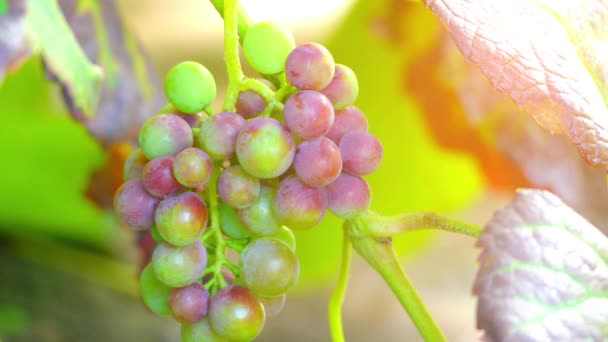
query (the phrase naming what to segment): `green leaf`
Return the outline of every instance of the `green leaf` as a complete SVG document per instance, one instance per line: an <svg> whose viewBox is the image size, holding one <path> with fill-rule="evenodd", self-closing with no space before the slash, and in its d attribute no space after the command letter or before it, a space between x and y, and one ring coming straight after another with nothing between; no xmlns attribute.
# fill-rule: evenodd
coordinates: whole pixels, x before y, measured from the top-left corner
<svg viewBox="0 0 608 342"><path fill-rule="evenodd" d="M520 190L514 200L505 208L497 212L481 234L478 243L482 250L479 260L480 267L475 281L474 292L478 297L477 324L484 332L488 341L526 341L531 340L564 341L604 340L608 334L608 239L600 231L551 193L539 190Z"/></svg>

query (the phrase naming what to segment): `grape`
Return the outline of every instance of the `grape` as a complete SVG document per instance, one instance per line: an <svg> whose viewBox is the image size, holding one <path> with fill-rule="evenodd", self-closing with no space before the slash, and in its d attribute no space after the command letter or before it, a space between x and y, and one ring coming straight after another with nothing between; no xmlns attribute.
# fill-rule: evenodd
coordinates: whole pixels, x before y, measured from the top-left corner
<svg viewBox="0 0 608 342"><path fill-rule="evenodd" d="M139 144L145 156L151 160L158 157L168 155L174 155L186 148L192 146L193 142L193 136L192 131L188 123L176 115L168 114L163 114L150 117L142 126L139 135Z"/></svg>
<svg viewBox="0 0 608 342"><path fill-rule="evenodd" d="M241 167L248 173L259 178L274 178L284 173L290 166L293 161L295 150L295 143L289 131L277 120L270 118L256 118L247 123L242 129L238 136L236 143L236 154Z"/></svg>
<svg viewBox="0 0 608 342"><path fill-rule="evenodd" d="M171 314L168 298L169 298L172 288L159 281L155 276L152 264L148 264L141 273L139 282L140 284L140 294L144 303L147 307L150 310L156 314L163 316L170 316Z"/></svg>
<svg viewBox="0 0 608 342"><path fill-rule="evenodd" d="M178 182L187 187L196 188L204 185L207 183L213 172L213 162L207 153L197 148L192 147L184 150L177 154L173 166L173 173Z"/></svg>
<svg viewBox="0 0 608 342"><path fill-rule="evenodd" d="M229 167L223 171L218 180L218 192L223 202L224 202L234 208L242 208L251 205L257 197L260 191L260 180L244 172L241 167L236 165Z"/></svg>
<svg viewBox="0 0 608 342"><path fill-rule="evenodd" d="M372 135L366 132L352 132L345 135L341 140L339 146L343 162L343 170L351 174L360 176L369 174L376 170L380 165L383 153L383 149L382 145L378 139Z"/></svg>
<svg viewBox="0 0 608 342"><path fill-rule="evenodd" d="M262 304L265 310L266 317L273 317L278 315L282 310L285 304L286 299L286 295L284 293L283 295L274 297L257 297Z"/></svg>
<svg viewBox="0 0 608 342"><path fill-rule="evenodd" d="M307 185L302 182L295 176L291 176L281 181L279 188L275 197L273 209L279 222L293 229L305 229L312 228L321 221L324 216L327 206L327 200L325 190L321 188L314 188Z"/></svg>
<svg viewBox="0 0 608 342"><path fill-rule="evenodd" d="M198 240L192 244L184 247L177 247L164 243L158 244L153 253L151 262L153 264L155 276L162 282L171 287L182 287L190 284L200 278L207 265L207 253L204 246Z"/></svg>
<svg viewBox="0 0 608 342"><path fill-rule="evenodd" d="M297 148L294 160L294 165L295 171L299 179L304 183L313 187L322 187L330 183L338 177L342 169L342 161L340 151L336 145L330 140L324 137L321 137L316 139L302 142Z"/></svg>
<svg viewBox="0 0 608 342"><path fill-rule="evenodd" d="M267 105L266 101L261 95L256 92L252 90L247 90L239 93L235 106L236 112L245 118L248 119L254 118L263 112Z"/></svg>
<svg viewBox="0 0 608 342"><path fill-rule="evenodd" d="M123 175L124 181L127 181L142 177L143 169L145 165L148 161L140 148L132 151L126 160L124 164L123 171Z"/></svg>
<svg viewBox="0 0 608 342"><path fill-rule="evenodd" d="M218 335L231 341L252 341L261 331L265 322L265 315L263 305L245 288L240 286L232 285L219 291L211 300L209 311L209 321L212 328Z"/></svg>
<svg viewBox="0 0 608 342"><path fill-rule="evenodd" d="M223 233L228 236L234 239L242 239L247 238L252 236L252 232L247 229L240 221L236 212L235 209L229 206L222 202L219 206L219 216L220 226Z"/></svg>
<svg viewBox="0 0 608 342"><path fill-rule="evenodd" d="M169 243L176 246L185 246L190 244L198 239L206 227L208 219L208 211L206 205L199 195L193 192L185 192L173 197L167 198L161 201L156 210L155 215L155 220L156 226L161 236Z"/></svg>
<svg viewBox="0 0 608 342"><path fill-rule="evenodd" d="M241 255L241 267L243 279L247 287L254 295L269 297L278 296L287 292L287 290L295 284L298 278L300 269L299 263L295 254L287 245L278 239L266 237L254 240L246 246Z"/></svg>
<svg viewBox="0 0 608 342"><path fill-rule="evenodd" d="M194 323L199 321L204 318L208 311L209 299L209 293L206 288L196 281L188 286L174 289L169 296L169 307L173 316L178 322L185 323Z"/></svg>
<svg viewBox="0 0 608 342"><path fill-rule="evenodd" d="M174 176L172 171L175 158L172 156L162 156L152 160L146 164L143 170L143 184L145 189L152 195L160 198L164 198L173 194L179 190L181 186Z"/></svg>
<svg viewBox="0 0 608 342"><path fill-rule="evenodd" d="M281 226L276 233L273 234L268 237L271 237L280 240L286 244L291 250L295 252L296 246L296 240L294 235L292 231L288 228L284 226Z"/></svg>
<svg viewBox="0 0 608 342"><path fill-rule="evenodd" d="M286 102L284 106L284 118L287 126L291 132L304 139L313 139L321 136L329 131L334 121L334 110L329 99L319 92L308 90L303 90L292 95Z"/></svg>
<svg viewBox="0 0 608 342"><path fill-rule="evenodd" d="M326 87L333 78L335 69L335 63L332 55L324 46L314 43L308 43L296 47L289 55L286 62L285 71L287 77L290 83L299 89L320 90Z"/></svg>
<svg viewBox="0 0 608 342"><path fill-rule="evenodd" d="M198 127L203 120L206 119L207 115L203 112L199 113L193 114L186 114L176 113L177 117L178 116L188 123L191 128L195 128Z"/></svg>
<svg viewBox="0 0 608 342"><path fill-rule="evenodd" d="M166 242L162 236L160 234L156 226L154 226L150 228L150 234L156 243Z"/></svg>
<svg viewBox="0 0 608 342"><path fill-rule="evenodd" d="M353 71L346 66L340 64L336 64L334 75L331 82L323 89L321 91L331 102L335 110L342 109L353 104L358 95L359 89L357 77Z"/></svg>
<svg viewBox="0 0 608 342"><path fill-rule="evenodd" d="M219 160L232 159L235 155L235 143L240 130L246 122L241 116L235 113L225 112L214 115L202 122L199 135L199 146L209 154L213 159Z"/></svg>
<svg viewBox="0 0 608 342"><path fill-rule="evenodd" d="M160 200L148 194L145 190L141 179L136 179L127 182L121 185L115 194L114 199L114 208L120 217L126 224L135 229L146 229L152 227L154 223L154 212Z"/></svg>
<svg viewBox="0 0 608 342"><path fill-rule="evenodd" d="M183 324L181 330L182 342L229 342L229 341L217 335L211 328L207 318L193 324Z"/></svg>
<svg viewBox="0 0 608 342"><path fill-rule="evenodd" d="M368 121L364 114L355 106L349 106L345 108L337 111L336 110L334 122L331 128L325 136L333 141L337 146L345 134L351 132L367 132L368 128Z"/></svg>
<svg viewBox="0 0 608 342"><path fill-rule="evenodd" d="M371 200L371 191L367 182L359 176L355 176L345 173L341 173L339 177L333 182L327 186L328 207L335 215L345 219L349 219L370 208Z"/></svg>
<svg viewBox="0 0 608 342"><path fill-rule="evenodd" d="M178 64L171 69L167 75L165 81L165 92L168 99L175 108L184 113L193 114L202 111L205 107L213 102L216 96L216 86L214 78L207 68L198 63L190 61L186 61Z"/></svg>
<svg viewBox="0 0 608 342"><path fill-rule="evenodd" d="M275 74L284 70L286 59L295 46L295 41L288 29L278 24L271 22L260 22L251 26L245 35L243 42L243 50L245 57L251 66L257 71L263 74Z"/></svg>
<svg viewBox="0 0 608 342"><path fill-rule="evenodd" d="M278 231L280 226L273 214L272 205L275 194L275 190L267 185L262 184L260 190L260 194L254 203L248 207L240 209L237 212L241 223L249 230L257 235L266 236L274 234Z"/></svg>

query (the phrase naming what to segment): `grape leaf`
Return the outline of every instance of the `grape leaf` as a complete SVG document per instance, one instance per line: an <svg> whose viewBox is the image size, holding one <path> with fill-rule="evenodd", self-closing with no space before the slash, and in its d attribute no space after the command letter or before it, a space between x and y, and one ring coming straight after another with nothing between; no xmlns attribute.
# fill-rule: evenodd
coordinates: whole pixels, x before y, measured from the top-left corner
<svg viewBox="0 0 608 342"><path fill-rule="evenodd" d="M159 79L143 49L133 34L126 29L120 19L113 1L71 0L60 0L59 3L68 23L74 32L77 40L90 60L103 68L105 76L100 94L101 98L94 117L87 117L70 92L66 90L67 84L61 81L64 97L73 116L84 124L92 134L106 147L118 142L135 140L140 126L148 118L156 113L164 104L163 92Z"/></svg>
<svg viewBox="0 0 608 342"><path fill-rule="evenodd" d="M608 7L605 2L597 0L572 1L568 0L424 0L425 4L447 25L456 44L464 56L479 66L499 91L509 94L518 105L534 117L541 126L550 132L566 135L591 165L608 168L608 115L606 105L608 90L606 83L607 70L604 61L608 56L605 47L607 33Z"/></svg>
<svg viewBox="0 0 608 342"><path fill-rule="evenodd" d="M498 211L486 226L477 243L482 249L479 259L480 267L475 280L473 291L478 296L477 313L477 326L484 331L487 340L500 341L565 341L604 340L608 332L608 239L600 231L548 191L526 189L519 191L513 202L503 209Z"/></svg>

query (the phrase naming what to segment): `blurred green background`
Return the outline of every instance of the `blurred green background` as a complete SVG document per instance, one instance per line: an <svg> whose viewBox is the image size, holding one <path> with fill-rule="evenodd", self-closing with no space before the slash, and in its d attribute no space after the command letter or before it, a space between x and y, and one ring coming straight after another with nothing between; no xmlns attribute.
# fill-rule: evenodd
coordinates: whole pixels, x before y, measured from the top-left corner
<svg viewBox="0 0 608 342"><path fill-rule="evenodd" d="M134 235L117 224L106 202L114 184L106 178L113 173L119 148L101 144L67 113L59 86L48 81L39 55L33 57L4 79L0 87L0 144L3 148L0 176L0 337L4 341L178 341L177 323L150 315L137 298L136 275L140 256ZM368 178L373 190L373 209L386 215L407 211L439 211L482 224L505 199L505 194L491 189L495 179L516 171L505 168L487 179L484 162L472 154L440 147L432 134L428 110L409 90L405 80L418 71L409 67L435 46L440 24L422 5L399 0L312 0L306 1L242 0L254 20L276 20L291 28L298 43L317 41L327 45L337 62L350 66L359 77L360 95L356 103L369 117L370 129L384 143L384 160L379 170ZM134 32L149 55L154 71L161 76L174 64L186 59L200 61L214 73L220 90L225 88L226 76L223 64L222 21L206 0L132 0L115 2L123 24ZM397 238L396 245L413 280L451 341L468 341L479 338L474 326L474 300L470 293L475 267L474 241L465 237L440 234L417 233ZM284 313L268 322L259 341L330 341L325 308L338 267L340 247L340 221L329 215L320 227L297 235L302 272L298 287L289 295ZM344 313L347 341L407 341L420 339L411 322L383 282L360 258L355 257ZM448 108L459 105L456 98L441 104ZM519 185L505 182L502 189ZM219 109L221 93L215 107Z"/></svg>

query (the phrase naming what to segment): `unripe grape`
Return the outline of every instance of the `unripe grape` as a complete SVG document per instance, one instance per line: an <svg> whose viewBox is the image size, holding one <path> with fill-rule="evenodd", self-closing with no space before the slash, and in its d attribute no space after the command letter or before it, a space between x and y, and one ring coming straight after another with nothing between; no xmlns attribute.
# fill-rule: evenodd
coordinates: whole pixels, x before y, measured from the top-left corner
<svg viewBox="0 0 608 342"><path fill-rule="evenodd" d="M269 236L269 237L274 238L280 240L286 244L291 250L295 252L296 248L296 240L295 236L291 230L288 227L282 226L277 230L277 232Z"/></svg>
<svg viewBox="0 0 608 342"><path fill-rule="evenodd" d="M251 205L255 200L259 194L260 190L260 183L259 179L248 174L238 165L234 165L229 167L223 171L218 180L218 193L223 202L234 208L242 208Z"/></svg>
<svg viewBox="0 0 608 342"><path fill-rule="evenodd" d="M209 302L209 291L198 282L195 282L187 286L173 289L169 297L169 307L173 316L178 322L185 323L194 323L203 319L207 313Z"/></svg>
<svg viewBox="0 0 608 342"><path fill-rule="evenodd" d="M241 264L242 276L247 288L256 295L269 297L282 295L295 284L299 276L300 267L296 255L286 244L279 240L274 238L261 238L253 241L247 245L241 254Z"/></svg>
<svg viewBox="0 0 608 342"><path fill-rule="evenodd" d="M302 142L297 146L294 162L295 171L299 179L306 184L313 187L322 187L330 183L336 179L342 170L342 161L340 151L336 145L330 140L324 137L321 137L316 139Z"/></svg>
<svg viewBox="0 0 608 342"><path fill-rule="evenodd" d="M155 276L162 282L171 287L182 287L192 283L201 277L207 265L207 253L205 247L198 241L184 247L178 247L163 243L158 244L153 253L152 260Z"/></svg>
<svg viewBox="0 0 608 342"><path fill-rule="evenodd" d="M292 95L286 102L284 106L284 116L285 122L290 131L296 135L304 139L313 139L321 136L329 131L334 121L334 110L329 99L319 92L308 90L303 90Z"/></svg>
<svg viewBox="0 0 608 342"><path fill-rule="evenodd" d="M286 299L286 295L284 294L279 296L273 297L257 297L262 304L265 310L266 317L273 317L278 315L282 310L285 304Z"/></svg>
<svg viewBox="0 0 608 342"><path fill-rule="evenodd" d="M260 193L257 199L248 207L236 210L240 221L246 228L257 235L264 236L274 235L279 229L280 226L273 213L273 202L275 194L275 189L267 185L261 184Z"/></svg>
<svg viewBox="0 0 608 342"><path fill-rule="evenodd" d="M192 147L185 149L176 155L173 165L173 173L178 182L185 186L192 188L196 188L205 185L210 178L213 172L213 162L207 153L197 148Z"/></svg>
<svg viewBox="0 0 608 342"><path fill-rule="evenodd" d="M208 211L206 205L199 195L193 192L185 192L173 197L167 198L160 202L155 213L155 224L161 236L169 243L176 246L185 246L190 244L198 239L206 227L208 219Z"/></svg>
<svg viewBox="0 0 608 342"><path fill-rule="evenodd" d="M294 176L291 176L281 181L280 185L274 200L273 209L279 222L293 229L308 229L313 227L323 219L327 206L327 200L324 188L314 188L307 185Z"/></svg>
<svg viewBox="0 0 608 342"><path fill-rule="evenodd" d="M192 130L186 121L175 115L169 114L163 114L150 117L142 126L139 135L139 145L147 159L151 160L158 157L168 155L174 155L184 149L192 146L193 142L193 135Z"/></svg>
<svg viewBox="0 0 608 342"><path fill-rule="evenodd" d="M130 154L126 160L124 164L123 171L123 177L124 181L127 181L142 177L143 169L148 162L147 158L146 158L141 149L134 149Z"/></svg>
<svg viewBox="0 0 608 342"><path fill-rule="evenodd" d="M308 43L299 46L292 50L287 59L285 69L285 73L290 83L299 89L320 90L326 87L333 78L335 69L335 63L332 55L324 46L314 43Z"/></svg>
<svg viewBox="0 0 608 342"><path fill-rule="evenodd" d="M150 228L150 234L156 243L166 242L164 238L160 235L156 226L154 226Z"/></svg>
<svg viewBox="0 0 608 342"><path fill-rule="evenodd" d="M364 114L355 106L349 106L343 109L335 111L334 123L329 131L325 136L333 141L337 146L345 134L352 132L367 132L368 128L368 121Z"/></svg>
<svg viewBox="0 0 608 342"><path fill-rule="evenodd" d="M216 334L211 327L207 318L205 318L197 323L191 324L183 324L181 330L182 342L229 342L228 340Z"/></svg>
<svg viewBox="0 0 608 342"><path fill-rule="evenodd" d="M134 179L121 185L115 194L114 199L114 209L123 222L135 229L147 229L153 226L154 222L154 212L160 200L154 197L144 190L142 179Z"/></svg>
<svg viewBox="0 0 608 342"><path fill-rule="evenodd" d="M212 116L206 120L202 122L200 129L198 142L200 147L209 154L210 157L217 160L232 159L235 155L235 147L237 136L246 122L241 116L235 113L223 112Z"/></svg>
<svg viewBox="0 0 608 342"><path fill-rule="evenodd" d="M231 341L252 341L261 331L265 322L265 315L263 305L246 288L239 286L232 285L220 290L211 300L209 312L209 321L212 328L218 335Z"/></svg>
<svg viewBox="0 0 608 342"><path fill-rule="evenodd" d="M323 89L321 91L331 102L336 110L342 109L354 103L358 95L359 89L357 78L353 70L344 65L336 64L334 75L331 82Z"/></svg>
<svg viewBox="0 0 608 342"><path fill-rule="evenodd" d="M190 61L186 61L178 64L171 69L167 75L165 81L165 92L168 99L175 108L182 112L190 114L194 114L201 111L208 105L214 101L216 94L216 86L214 78L207 68L198 63Z"/></svg>
<svg viewBox="0 0 608 342"><path fill-rule="evenodd" d="M175 158L172 156L162 156L152 160L146 164L143 170L143 185L146 190L155 197L164 198L177 192L181 186L175 178L173 174L173 167Z"/></svg>
<svg viewBox="0 0 608 342"><path fill-rule="evenodd" d="M374 136L366 132L352 132L345 135L341 140L339 146L343 162L343 170L351 174L360 176L369 174L376 170L380 165L383 153L383 147L379 140Z"/></svg>
<svg viewBox="0 0 608 342"><path fill-rule="evenodd" d="M241 222L237 214L235 209L229 206L224 203L220 203L219 208L219 216L220 226L223 233L228 236L234 239L242 239L250 237L254 234L244 226Z"/></svg>
<svg viewBox="0 0 608 342"><path fill-rule="evenodd" d="M295 46L295 41L289 30L281 25L271 22L260 22L251 26L248 30L243 40L243 50L245 57L251 66L257 71L263 74L275 74L284 70L286 59Z"/></svg>
<svg viewBox="0 0 608 342"><path fill-rule="evenodd" d="M172 288L158 280L155 275L152 264L148 264L141 273L139 282L140 286L140 294L144 303L148 309L157 314L163 316L170 316L171 312L168 299L172 290Z"/></svg>
<svg viewBox="0 0 608 342"><path fill-rule="evenodd" d="M295 143L289 131L277 120L270 118L256 118L247 123L242 129L238 136L236 144L236 154L241 167L248 173L259 178L273 178L281 175L287 170L293 161L295 150Z"/></svg>
<svg viewBox="0 0 608 342"><path fill-rule="evenodd" d="M345 219L349 219L369 209L371 202L371 190L368 183L360 177L345 173L341 173L339 177L333 182L327 186L328 207L335 215Z"/></svg>

